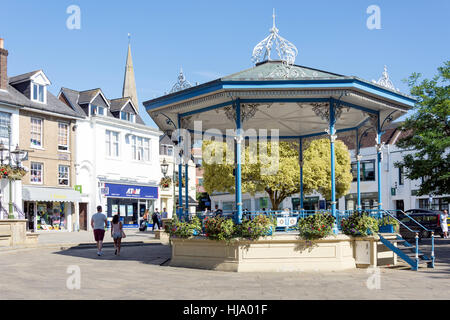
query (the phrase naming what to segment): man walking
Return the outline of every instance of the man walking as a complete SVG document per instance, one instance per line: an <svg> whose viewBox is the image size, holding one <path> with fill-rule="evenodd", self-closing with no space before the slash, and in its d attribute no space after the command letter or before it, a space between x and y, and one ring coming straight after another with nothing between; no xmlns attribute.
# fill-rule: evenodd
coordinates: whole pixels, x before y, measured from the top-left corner
<svg viewBox="0 0 450 320"><path fill-rule="evenodd" d="M155 210L155 211L152 216L153 226L152 231L156 230L155 229L155 226L157 223L158 227L157 229L159 229L161 228L160 216L160 214L157 207Z"/></svg>
<svg viewBox="0 0 450 320"><path fill-rule="evenodd" d="M219 208L217 204L215 205L215 209L214 213L215 217L221 217L223 216L223 212L222 209Z"/></svg>
<svg viewBox="0 0 450 320"><path fill-rule="evenodd" d="M102 212L102 206L98 205L100 206L97 206L97 213L94 214L91 219L91 227L93 228L94 234L94 238L97 243L97 250L98 248L97 255L99 256L103 255L102 250L103 241L105 232L105 228L107 227L107 217Z"/></svg>

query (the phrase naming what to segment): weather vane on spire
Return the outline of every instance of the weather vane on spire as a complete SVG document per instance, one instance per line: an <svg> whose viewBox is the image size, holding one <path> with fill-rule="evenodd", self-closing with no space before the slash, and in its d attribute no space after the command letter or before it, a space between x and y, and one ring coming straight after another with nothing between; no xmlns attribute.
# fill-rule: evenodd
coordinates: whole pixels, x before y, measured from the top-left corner
<svg viewBox="0 0 450 320"><path fill-rule="evenodd" d="M270 35L263 40L254 47L252 55L252 60L255 64L267 60L271 61L271 52L274 45L278 55L279 59L283 61L286 65L293 65L298 54L298 50L295 45L283 38L278 34L278 30L275 23L275 9L273 9L273 26L270 30Z"/></svg>

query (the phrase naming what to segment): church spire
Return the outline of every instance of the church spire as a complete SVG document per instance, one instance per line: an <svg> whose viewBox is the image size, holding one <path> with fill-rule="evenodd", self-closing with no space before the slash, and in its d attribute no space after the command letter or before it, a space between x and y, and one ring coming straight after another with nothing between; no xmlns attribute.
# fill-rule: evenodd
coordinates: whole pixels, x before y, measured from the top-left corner
<svg viewBox="0 0 450 320"><path fill-rule="evenodd" d="M130 34L128 34L128 51L127 55L125 71L123 88L122 97L130 97L133 103L138 110L139 110L139 106L137 96L135 80L133 64L131 55Z"/></svg>

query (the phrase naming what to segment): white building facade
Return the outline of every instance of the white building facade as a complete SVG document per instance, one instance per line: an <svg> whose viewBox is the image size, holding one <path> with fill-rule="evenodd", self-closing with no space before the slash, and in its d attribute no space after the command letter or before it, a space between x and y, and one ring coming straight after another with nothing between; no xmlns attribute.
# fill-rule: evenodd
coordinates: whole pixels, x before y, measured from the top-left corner
<svg viewBox="0 0 450 320"><path fill-rule="evenodd" d="M159 182L162 176L159 160L159 137L163 133L156 129L146 126L138 114L137 109L130 98L123 98L112 100L108 100L99 89L90 90L81 92L63 88L60 95L74 107L85 114L85 119L77 121L76 187L81 193L82 198L79 209L79 228L85 230L91 230L90 221L91 217L97 210L97 206L102 206L103 212L111 219L114 215L118 214L125 227L138 227L146 211L151 212L158 207L160 197Z"/></svg>

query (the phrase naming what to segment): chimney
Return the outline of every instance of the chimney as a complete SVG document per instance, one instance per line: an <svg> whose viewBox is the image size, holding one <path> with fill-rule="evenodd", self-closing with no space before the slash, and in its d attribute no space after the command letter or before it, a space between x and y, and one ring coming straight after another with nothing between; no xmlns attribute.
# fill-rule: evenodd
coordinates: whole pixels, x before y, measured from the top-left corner
<svg viewBox="0 0 450 320"><path fill-rule="evenodd" d="M0 40L0 90L6 90L8 85L7 66L7 60L8 52L4 47L4 41L1 37Z"/></svg>

